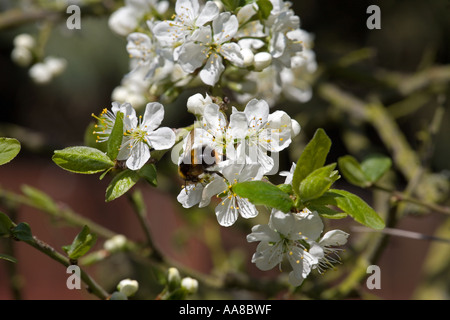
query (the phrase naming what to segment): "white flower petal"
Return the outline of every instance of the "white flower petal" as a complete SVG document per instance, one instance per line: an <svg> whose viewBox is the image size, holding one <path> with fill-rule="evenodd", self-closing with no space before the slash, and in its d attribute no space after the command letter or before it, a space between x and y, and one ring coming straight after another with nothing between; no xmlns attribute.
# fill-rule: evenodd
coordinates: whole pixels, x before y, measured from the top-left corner
<svg viewBox="0 0 450 320"><path fill-rule="evenodd" d="M233 38L237 31L239 26L239 24L236 16L233 15L229 12L222 12L213 22L214 40L220 44L224 42L229 41Z"/></svg>
<svg viewBox="0 0 450 320"><path fill-rule="evenodd" d="M273 268L281 263L283 258L283 246L281 242L277 242L274 244L270 244L267 242L260 242L257 247L256 251L252 258L252 262L256 264L259 269L265 271L269 270Z"/></svg>
<svg viewBox="0 0 450 320"><path fill-rule="evenodd" d="M269 114L269 106L265 100L251 99L247 104L244 110L244 112L247 116L249 123L250 128L254 126L255 130L258 130L261 126L267 122Z"/></svg>
<svg viewBox="0 0 450 320"><path fill-rule="evenodd" d="M147 144L142 142L140 142L133 146L131 150L130 155L126 162L127 167L131 170L138 170L143 167L150 158L150 153L149 148Z"/></svg>
<svg viewBox="0 0 450 320"><path fill-rule="evenodd" d="M324 246L337 246L344 245L347 241L349 234L343 231L339 230L332 230L325 233L325 234L321 239L319 242L319 245Z"/></svg>
<svg viewBox="0 0 450 320"><path fill-rule="evenodd" d="M294 227L296 223L296 221L292 213L285 213L281 211L274 209L273 209L270 216L269 226L273 229L281 234L282 234L287 237L291 235L291 232Z"/></svg>
<svg viewBox="0 0 450 320"><path fill-rule="evenodd" d="M167 127L163 127L148 133L147 138L148 143L156 150L163 150L171 148L174 144L175 142L176 136L173 130Z"/></svg>
<svg viewBox="0 0 450 320"><path fill-rule="evenodd" d="M201 80L206 84L212 86L214 86L219 80L221 75L225 68L222 62L222 58L221 56L214 53L210 55L210 56L206 62L204 68L200 71L199 75Z"/></svg>
<svg viewBox="0 0 450 320"><path fill-rule="evenodd" d="M308 269L308 265L304 263L304 256L305 252L302 248L295 246L291 246L287 252L286 253L289 262L293 270L294 274L296 278L301 278L304 276L304 272L305 266L307 270ZM310 267L308 271L307 271L305 277L309 273L310 269Z"/></svg>
<svg viewBox="0 0 450 320"><path fill-rule="evenodd" d="M227 198L222 199L223 201L217 205L215 211L217 218L218 221L221 226L227 227L233 225L236 220L237 220L238 216L238 209L237 211L236 206L233 196L231 199Z"/></svg>
<svg viewBox="0 0 450 320"><path fill-rule="evenodd" d="M199 203L202 199L203 185L199 183L200 184L191 184L184 187L180 192L177 197L178 202L181 203L184 208L190 208Z"/></svg>
<svg viewBox="0 0 450 320"><path fill-rule="evenodd" d="M258 215L258 211L255 206L246 199L236 196L236 202L239 209L239 212L242 217L246 219L253 218L257 216Z"/></svg>
<svg viewBox="0 0 450 320"><path fill-rule="evenodd" d="M301 285L303 282L305 278L301 277L302 276L298 277L298 275L293 271L292 270L289 274L289 281L291 284L292 285L296 287Z"/></svg>
<svg viewBox="0 0 450 320"><path fill-rule="evenodd" d="M211 201L211 197L215 196L221 193L227 189L227 185L221 177L215 177L214 180L207 184L204 188L201 200L199 204L200 209L201 208L207 206L210 202Z"/></svg>
<svg viewBox="0 0 450 320"><path fill-rule="evenodd" d="M252 227L251 231L253 232L248 235L247 236L247 241L250 242L260 241L263 242L271 242L275 243L281 240L279 233L276 232L267 225L257 225L253 227Z"/></svg>
<svg viewBox="0 0 450 320"><path fill-rule="evenodd" d="M215 20L218 16L220 11L218 7L213 1L209 1L204 6L196 20L196 24L197 26L201 26L207 23L208 22Z"/></svg>
<svg viewBox="0 0 450 320"><path fill-rule="evenodd" d="M181 18L182 17L185 19L194 20L197 15L198 15L199 9L199 4L198 0L178 0L176 1L175 10L176 14Z"/></svg>
<svg viewBox="0 0 450 320"><path fill-rule="evenodd" d="M239 182L250 181L255 180L259 180L262 178L263 174L261 170L261 165L257 163L255 164L245 164L245 165L239 173L238 178L237 178Z"/></svg>
<svg viewBox="0 0 450 320"><path fill-rule="evenodd" d="M206 58L205 54L202 52L203 48L199 45L193 42L186 42L181 48L179 52L178 61L179 64L183 70L188 73L193 73L195 70L203 65Z"/></svg>
<svg viewBox="0 0 450 320"><path fill-rule="evenodd" d="M234 141L236 139L239 141L245 139L246 134L248 129L247 122L247 118L245 114L246 113L235 111L237 112L233 112L230 116L230 120L229 124L228 131L231 135L231 137Z"/></svg>
<svg viewBox="0 0 450 320"><path fill-rule="evenodd" d="M233 64L239 67L244 67L244 57L241 52L241 49L239 45L235 43L226 43L222 45L221 55L222 54L224 58L231 62Z"/></svg>
<svg viewBox="0 0 450 320"><path fill-rule="evenodd" d="M295 233L301 232L302 237L306 240L314 241L314 240L318 239L323 230L324 225L321 219L316 211L315 211L303 217L296 216L296 221L297 219Z"/></svg>
<svg viewBox="0 0 450 320"><path fill-rule="evenodd" d="M224 115L220 110L219 106L215 104L210 104L205 106L204 113L204 119L206 126L207 131L203 130L205 134L211 135L216 138L221 138L224 133L227 126L227 121Z"/></svg>
<svg viewBox="0 0 450 320"><path fill-rule="evenodd" d="M143 118L142 125L143 129L147 131L152 131L156 129L161 123L164 117L164 109L163 105L157 102L151 102L146 105L146 107Z"/></svg>
<svg viewBox="0 0 450 320"><path fill-rule="evenodd" d="M153 47L151 39L144 33L135 32L128 35L127 40L128 42L126 47L128 52L131 57L143 60L149 60L149 53L153 52Z"/></svg>

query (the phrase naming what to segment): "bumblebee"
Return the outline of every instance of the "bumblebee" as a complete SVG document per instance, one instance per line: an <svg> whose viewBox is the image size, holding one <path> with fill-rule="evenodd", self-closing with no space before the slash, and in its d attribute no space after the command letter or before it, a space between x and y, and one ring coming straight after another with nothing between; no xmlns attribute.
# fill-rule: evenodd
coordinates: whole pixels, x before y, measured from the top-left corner
<svg viewBox="0 0 450 320"><path fill-rule="evenodd" d="M205 144L200 146L194 147L194 130L192 130L189 135L186 145L183 157L178 167L179 176L185 180L185 184L202 182L204 173L209 174L215 173L221 176L223 175L221 173L210 169L220 162L222 160L219 154L211 147Z"/></svg>

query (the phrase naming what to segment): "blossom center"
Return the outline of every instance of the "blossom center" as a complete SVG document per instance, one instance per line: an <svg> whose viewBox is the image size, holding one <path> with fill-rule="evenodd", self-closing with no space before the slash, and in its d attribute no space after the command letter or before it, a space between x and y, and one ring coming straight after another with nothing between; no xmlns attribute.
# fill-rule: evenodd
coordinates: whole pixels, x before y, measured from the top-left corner
<svg viewBox="0 0 450 320"><path fill-rule="evenodd" d="M124 132L124 136L129 137L129 148L131 149L139 143L146 143L148 134L147 127L146 125L142 126L142 118L140 115L139 120L139 124L136 128L132 128L127 130Z"/></svg>

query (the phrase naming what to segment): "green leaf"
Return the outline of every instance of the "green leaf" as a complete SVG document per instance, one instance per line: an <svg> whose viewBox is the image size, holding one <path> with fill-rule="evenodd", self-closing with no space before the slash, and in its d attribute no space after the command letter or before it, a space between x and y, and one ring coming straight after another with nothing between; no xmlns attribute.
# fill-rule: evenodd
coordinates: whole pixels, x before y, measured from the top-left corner
<svg viewBox="0 0 450 320"><path fill-rule="evenodd" d="M156 187L157 185L157 172L156 168L154 164L147 163L140 169L138 171L139 176L143 178L153 186Z"/></svg>
<svg viewBox="0 0 450 320"><path fill-rule="evenodd" d="M53 199L43 192L37 189L27 185L23 185L21 189L24 194L33 202L33 204L44 211L54 213L58 211L57 205L55 203Z"/></svg>
<svg viewBox="0 0 450 320"><path fill-rule="evenodd" d="M377 181L391 168L392 164L391 159L385 156L379 155L373 155L361 162L361 168L368 180L373 183Z"/></svg>
<svg viewBox="0 0 450 320"><path fill-rule="evenodd" d="M315 170L311 173L300 183L299 192L299 198L303 203L313 199L318 198L324 194L331 186L335 181L339 179L339 173L335 170L336 164L334 163L329 165Z"/></svg>
<svg viewBox="0 0 450 320"><path fill-rule="evenodd" d="M114 166L114 163L106 154L99 150L94 148L81 146L74 147L69 147L62 150L56 150L53 155L52 159L57 165L66 170L72 172L86 174L91 174L103 171Z"/></svg>
<svg viewBox="0 0 450 320"><path fill-rule="evenodd" d="M108 202L113 200L121 196L125 193L132 187L134 186L139 179L139 175L137 171L131 171L133 170L126 169L115 176L108 186L106 192L106 201Z"/></svg>
<svg viewBox="0 0 450 320"><path fill-rule="evenodd" d="M327 206L323 205L308 205L308 209L312 211L316 211L323 217L329 219L342 219L346 217L347 217L347 213L343 212L340 212L332 209Z"/></svg>
<svg viewBox="0 0 450 320"><path fill-rule="evenodd" d="M273 8L273 7L272 3L268 0L257 0L256 2L258 6L258 14L261 20L266 20L269 16Z"/></svg>
<svg viewBox="0 0 450 320"><path fill-rule="evenodd" d="M69 259L76 260L86 254L92 247L95 243L97 238L96 234L91 233L89 228L86 224L80 233L76 236L71 245L63 246L63 250L68 254Z"/></svg>
<svg viewBox="0 0 450 320"><path fill-rule="evenodd" d="M0 237L5 236L9 236L11 233L11 231L10 231L13 226L13 223L7 215L1 212L0 213Z"/></svg>
<svg viewBox="0 0 450 320"><path fill-rule="evenodd" d="M122 112L118 112L116 115L116 119L107 142L107 154L111 160L116 160L120 148L122 144L123 136L124 132L123 131L123 118L124 116Z"/></svg>
<svg viewBox="0 0 450 320"><path fill-rule="evenodd" d="M1 259L12 262L12 263L16 263L17 261L17 259L11 256L4 254L0 254L0 259Z"/></svg>
<svg viewBox="0 0 450 320"><path fill-rule="evenodd" d="M331 147L331 141L323 129L318 129L313 137L309 143L307 144L298 161L293 175L293 179L292 183L294 192L299 196L299 191L300 183L310 174L317 169L321 167L325 164L326 158L328 154Z"/></svg>
<svg viewBox="0 0 450 320"><path fill-rule="evenodd" d="M281 184L276 186L282 191L288 194L293 194L293 192L292 185L290 184Z"/></svg>
<svg viewBox="0 0 450 320"><path fill-rule="evenodd" d="M222 2L224 6L227 10L228 11L234 12L240 5L241 4L241 0L222 0Z"/></svg>
<svg viewBox="0 0 450 320"><path fill-rule="evenodd" d="M382 218L363 200L359 197L347 191L342 190L330 189L330 191L324 194L325 195L318 199L312 204L332 205L336 206L344 212L351 216L354 220L368 227L375 229L382 229L386 226Z"/></svg>
<svg viewBox="0 0 450 320"><path fill-rule="evenodd" d="M259 181L248 181L235 184L232 189L237 195L243 198L247 198L250 202L256 205L263 205L280 210L284 212L289 212L293 205L293 202L289 195L278 188L278 187L267 182Z"/></svg>
<svg viewBox="0 0 450 320"><path fill-rule="evenodd" d="M20 152L21 146L20 142L18 140L11 138L6 138L2 137L1 139L0 137L0 165L2 165L9 162L16 157L19 152Z"/></svg>
<svg viewBox="0 0 450 320"><path fill-rule="evenodd" d="M340 171L343 175L346 180L352 184L359 186L364 188L369 186L371 184L358 161L353 157L349 155L338 158L338 162Z"/></svg>
<svg viewBox="0 0 450 320"><path fill-rule="evenodd" d="M20 223L12 229L11 228L11 233L14 238L18 240L26 242L29 241L33 240L33 236L32 235L30 226L25 222L21 222L23 223Z"/></svg>

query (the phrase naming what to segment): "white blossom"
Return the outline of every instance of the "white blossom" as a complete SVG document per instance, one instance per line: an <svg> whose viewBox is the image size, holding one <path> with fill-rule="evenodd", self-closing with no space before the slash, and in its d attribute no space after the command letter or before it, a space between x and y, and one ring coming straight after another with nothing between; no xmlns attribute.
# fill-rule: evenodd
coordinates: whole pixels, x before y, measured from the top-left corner
<svg viewBox="0 0 450 320"><path fill-rule="evenodd" d="M134 114L134 110L130 103L126 103L120 104L115 101L112 104L111 111L106 108L103 109L99 116L92 114L93 117L98 120L94 127L93 135L96 135L96 142L99 143L104 142L108 140L116 120L117 113L122 112L126 118L129 115Z"/></svg>
<svg viewBox="0 0 450 320"><path fill-rule="evenodd" d="M30 50L31 50L36 47L36 42L34 38L30 34L24 33L23 33L16 36L15 37L13 41L14 46L17 47L24 48Z"/></svg>
<svg viewBox="0 0 450 320"><path fill-rule="evenodd" d="M158 40L169 46L173 46L178 42L183 41L188 37L192 35L195 30L209 22L213 21L219 14L219 7L213 2L209 1L201 8L198 0L177 0L175 7L175 12L174 19L169 21L162 21L155 24L153 31Z"/></svg>
<svg viewBox="0 0 450 320"><path fill-rule="evenodd" d="M186 290L189 294L193 294L197 292L198 288L198 282L197 280L190 277L186 277L181 280L181 287Z"/></svg>
<svg viewBox="0 0 450 320"><path fill-rule="evenodd" d="M147 0L125 0L125 6L121 7L112 13L108 21L108 25L112 31L121 36L126 36L136 30L139 25L140 20L148 13L152 14L154 11L159 14L166 12L169 6L169 1Z"/></svg>
<svg viewBox="0 0 450 320"><path fill-rule="evenodd" d="M188 41L183 44L179 51L177 61L186 73L192 73L201 68L199 75L201 80L208 85L213 86L218 82L221 75L225 68L222 59L226 59L236 66L243 66L243 59L240 46L236 42L231 42L238 29L237 17L228 12L223 12L212 23L212 28L208 25L200 28L195 31Z"/></svg>
<svg viewBox="0 0 450 320"><path fill-rule="evenodd" d="M252 228L252 233L247 236L247 241L250 242L260 241L253 256L251 261L260 269L264 271L269 270L278 265L281 269L281 264L284 259L288 260L293 270L289 274L289 280L292 285L299 286L314 268L321 272L331 267L336 263L339 263L337 252L342 249L334 247L344 245L347 240L348 234L340 230L334 230L328 231L320 240L319 238L323 230L323 223L317 212L312 212L306 208L298 213L284 213L273 208L268 225L257 225Z"/></svg>
<svg viewBox="0 0 450 320"><path fill-rule="evenodd" d="M33 60L33 56L32 52L28 49L24 47L16 47L12 50L11 54L11 58L16 64L20 66L25 67L29 66Z"/></svg>
<svg viewBox="0 0 450 320"><path fill-rule="evenodd" d="M127 46L127 50L129 54L130 58L137 60L135 70L141 68L145 70L146 72L144 79L153 76L157 68L162 67L164 64L168 56L166 52L155 43L154 43L150 37L143 33L134 32L128 35L127 39L128 41Z"/></svg>
<svg viewBox="0 0 450 320"><path fill-rule="evenodd" d="M187 103L187 111L196 115L203 115L205 107L208 105L213 103L211 98L207 93L204 98L201 94L198 93L188 98Z"/></svg>
<svg viewBox="0 0 450 320"><path fill-rule="evenodd" d="M173 130L167 127L158 128L164 117L164 108L159 102L147 103L143 118L142 116L137 117L134 109L124 117L124 138L117 159L120 160L126 160L127 167L132 170L138 170L151 158L150 149L152 148L156 150L162 150L171 148L175 142L175 134Z"/></svg>
<svg viewBox="0 0 450 320"><path fill-rule="evenodd" d="M266 271L271 269L277 266L281 267L281 262L286 258L290 263L292 270L289 275L290 282L295 286L299 286L309 274L313 266L318 263L318 258L309 252L306 240L318 238L322 232L323 224L317 213L309 211L302 215L296 215L292 213L284 213L278 210L273 209L270 218L269 225L257 225L252 228L252 233L247 236L247 241L252 242L259 241L256 251L252 258L252 262L261 270Z"/></svg>
<svg viewBox="0 0 450 320"><path fill-rule="evenodd" d="M300 131L300 126L296 120L292 119L283 111L279 111L269 114L269 105L264 100L252 99L246 106L243 112L246 118L246 126L245 130L235 130L236 133L233 136L233 140L242 141L242 148L245 149L246 157L248 162L256 162L262 165L265 173L269 173L274 166L274 162L273 158L267 152L279 152L288 147L292 140ZM233 108L233 115L242 113Z"/></svg>
<svg viewBox="0 0 450 320"><path fill-rule="evenodd" d="M311 243L311 251L314 251L319 260L318 264L312 268L317 268L320 273L325 271L330 268L334 268L334 265L340 263L340 258L338 253L343 250L340 248L336 248L337 246L341 246L346 244L349 234L343 231L339 230L331 230L324 234L324 236L317 242Z"/></svg>
<svg viewBox="0 0 450 320"><path fill-rule="evenodd" d="M262 179L262 175L259 164L237 164L231 163L221 170L223 178L217 177L204 188L202 197L204 201L203 206L209 203L209 199L215 195L222 195L220 203L216 206L215 211L217 219L220 225L226 227L233 225L239 216L239 215L246 219L252 218L258 215L258 212L255 206L248 199L242 198L233 192L232 186L240 182L258 180Z"/></svg>
<svg viewBox="0 0 450 320"><path fill-rule="evenodd" d="M48 67L45 63L41 62L34 64L29 70L29 75L35 83L40 84L45 84L50 82L53 76L50 69Z"/></svg>
<svg viewBox="0 0 450 320"><path fill-rule="evenodd" d="M118 291L128 297L130 297L134 295L137 291L139 289L139 285L137 281L135 280L127 279L123 279L125 280L121 280L117 286Z"/></svg>

